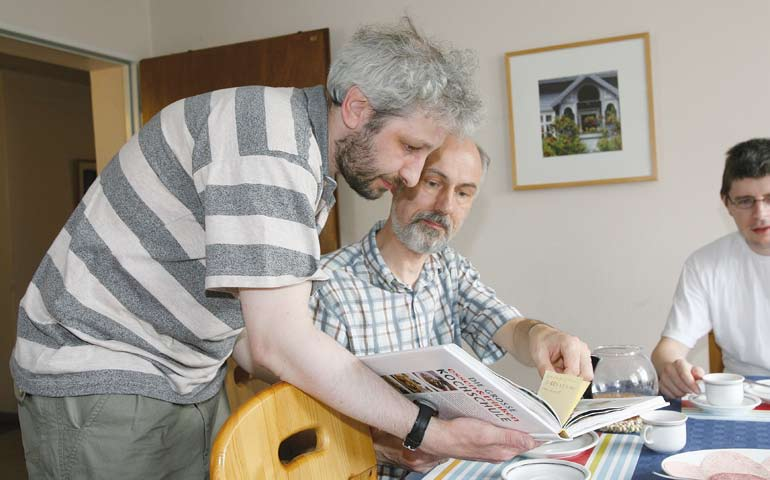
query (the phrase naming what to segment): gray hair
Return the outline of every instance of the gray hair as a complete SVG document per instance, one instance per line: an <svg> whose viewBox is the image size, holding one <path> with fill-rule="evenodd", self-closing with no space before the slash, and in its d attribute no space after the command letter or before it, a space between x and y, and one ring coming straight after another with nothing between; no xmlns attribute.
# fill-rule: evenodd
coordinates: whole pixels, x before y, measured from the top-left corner
<svg viewBox="0 0 770 480"><path fill-rule="evenodd" d="M349 89L354 86L359 87L368 100L376 116L405 116L420 110L453 132L465 134L476 128L481 119L482 103L473 81L477 63L476 56L471 51L450 49L428 39L419 34L408 17L404 17L397 25L371 25L360 28L354 35L349 43L338 52L328 75L327 88L334 104L341 105Z"/></svg>
<svg viewBox="0 0 770 480"><path fill-rule="evenodd" d="M477 149L482 163L482 178L486 175L490 162L491 164L491 159L484 149L477 143L474 143Z"/></svg>

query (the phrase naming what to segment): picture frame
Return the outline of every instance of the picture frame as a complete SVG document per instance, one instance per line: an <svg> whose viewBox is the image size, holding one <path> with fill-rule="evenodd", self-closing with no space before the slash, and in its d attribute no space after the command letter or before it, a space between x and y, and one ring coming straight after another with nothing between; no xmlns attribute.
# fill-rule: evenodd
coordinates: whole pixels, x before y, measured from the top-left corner
<svg viewBox="0 0 770 480"><path fill-rule="evenodd" d="M658 180L649 33L627 35L510 52L505 53L513 184L513 190L522 190Z"/></svg>
<svg viewBox="0 0 770 480"><path fill-rule="evenodd" d="M78 159L75 161L77 185L76 184L75 205L79 204L88 189L95 180L97 176L96 160Z"/></svg>

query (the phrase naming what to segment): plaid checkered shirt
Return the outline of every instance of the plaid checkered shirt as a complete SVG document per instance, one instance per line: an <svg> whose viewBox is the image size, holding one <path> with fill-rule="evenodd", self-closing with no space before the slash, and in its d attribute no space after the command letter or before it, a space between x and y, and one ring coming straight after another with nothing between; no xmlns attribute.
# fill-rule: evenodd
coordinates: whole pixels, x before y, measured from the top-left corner
<svg viewBox="0 0 770 480"><path fill-rule="evenodd" d="M329 275L329 280L315 283L310 305L317 327L329 335L357 356L427 347L433 345L466 342L477 356L485 363L492 363L504 355L505 351L494 343L493 336L508 321L522 316L517 309L500 301L493 290L482 283L478 272L469 261L449 247L429 256L416 283L412 287L397 279L385 262L376 243L376 235L383 225L382 221L377 223L362 240L322 257L321 266ZM407 471L387 465L379 465L379 479L398 479Z"/></svg>

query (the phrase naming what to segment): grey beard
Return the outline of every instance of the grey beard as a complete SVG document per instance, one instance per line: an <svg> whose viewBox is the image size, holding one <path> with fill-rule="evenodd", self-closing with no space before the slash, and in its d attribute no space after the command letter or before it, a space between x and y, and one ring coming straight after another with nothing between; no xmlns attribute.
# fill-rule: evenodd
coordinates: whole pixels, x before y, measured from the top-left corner
<svg viewBox="0 0 770 480"><path fill-rule="evenodd" d="M394 232L396 236L406 247L415 252L421 254L431 254L440 252L447 247L452 236L453 230L449 217L433 212L428 212L418 213L408 224L404 225L400 224L391 208L391 221ZM437 223L443 226L445 230L444 232L425 226L420 220L425 219Z"/></svg>

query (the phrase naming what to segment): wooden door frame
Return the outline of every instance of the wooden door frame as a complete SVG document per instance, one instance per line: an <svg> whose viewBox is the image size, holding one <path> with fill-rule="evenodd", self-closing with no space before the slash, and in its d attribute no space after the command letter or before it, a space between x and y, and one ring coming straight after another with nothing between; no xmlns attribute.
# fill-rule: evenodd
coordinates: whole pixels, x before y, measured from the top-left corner
<svg viewBox="0 0 770 480"><path fill-rule="evenodd" d="M97 168L101 169L133 133L137 124L135 85L135 65L132 61L74 47L0 28L0 53L47 64L88 72L90 77L92 110ZM16 298L15 289L27 287L23 285L15 285L9 262L14 252L14 246L11 236L10 203L6 194L0 197L0 250L8 253L0 256L0 290L4 298L0 299L0 314L15 325L17 305L12 299ZM3 147L5 131L4 125L0 125L0 183L5 191L8 183L8 160ZM13 398L12 383L7 385L4 376L0 398L4 409L16 404ZM7 357L10 353L3 344L1 353ZM0 412L0 418L7 416L9 412ZM0 117L0 122L14 120ZM0 103L5 96L0 94Z"/></svg>
<svg viewBox="0 0 770 480"><path fill-rule="evenodd" d="M76 47L13 31L0 28L0 53L6 54L89 72L90 77L93 120L97 170L101 170L138 128L139 119L136 74L136 65L134 61Z"/></svg>

